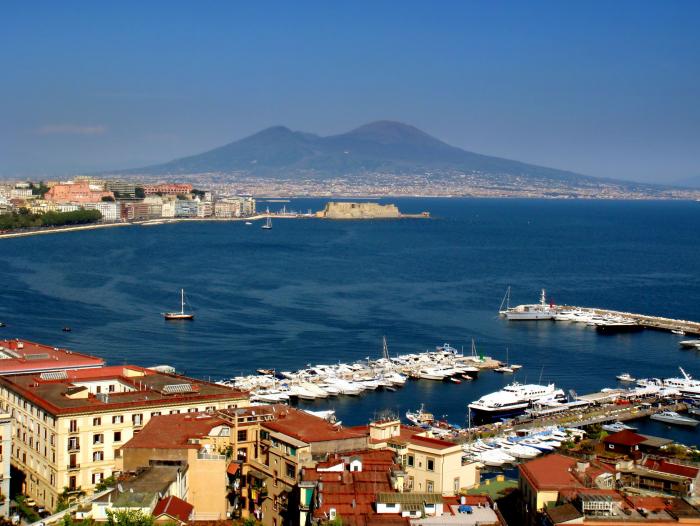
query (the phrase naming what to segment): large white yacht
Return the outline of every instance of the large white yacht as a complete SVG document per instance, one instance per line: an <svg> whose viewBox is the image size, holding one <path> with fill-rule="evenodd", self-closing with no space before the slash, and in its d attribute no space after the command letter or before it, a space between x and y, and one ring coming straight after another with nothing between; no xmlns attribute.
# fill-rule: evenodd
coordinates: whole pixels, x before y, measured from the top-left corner
<svg viewBox="0 0 700 526"><path fill-rule="evenodd" d="M685 371L682 367L679 367L683 377L667 378L663 380L664 387L669 387L677 389L682 394L693 397L700 397L700 381L693 378L688 374Z"/></svg>
<svg viewBox="0 0 700 526"><path fill-rule="evenodd" d="M483 396L478 400L473 402L468 406L472 414L472 419L478 423L496 421L503 418L512 417L521 414L535 402L550 401L565 401L566 396L563 390L556 388L553 382L547 385L531 384L521 384L514 382L501 390Z"/></svg>
<svg viewBox="0 0 700 526"><path fill-rule="evenodd" d="M537 304L527 304L514 307L509 307L510 297L510 287L499 310L499 314L506 317L509 320L553 320L557 314L557 310L553 304L547 304L545 288L541 290L540 302ZM505 302L505 309L502 307Z"/></svg>

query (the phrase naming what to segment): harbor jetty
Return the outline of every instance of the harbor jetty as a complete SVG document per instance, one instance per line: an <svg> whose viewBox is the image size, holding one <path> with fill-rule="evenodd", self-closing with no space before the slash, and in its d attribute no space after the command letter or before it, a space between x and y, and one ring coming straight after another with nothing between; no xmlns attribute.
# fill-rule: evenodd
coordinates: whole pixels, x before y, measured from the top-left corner
<svg viewBox="0 0 700 526"><path fill-rule="evenodd" d="M528 321L551 320L559 322L573 322L584 323L603 333L626 332L645 329L650 329L671 332L678 335L684 335L689 334L700 335L700 322L682 320L594 307L587 307L568 305L557 305L547 301L545 290L541 290L539 303L518 305L514 307L510 307L510 287L509 287L499 309L499 314L510 321Z"/></svg>

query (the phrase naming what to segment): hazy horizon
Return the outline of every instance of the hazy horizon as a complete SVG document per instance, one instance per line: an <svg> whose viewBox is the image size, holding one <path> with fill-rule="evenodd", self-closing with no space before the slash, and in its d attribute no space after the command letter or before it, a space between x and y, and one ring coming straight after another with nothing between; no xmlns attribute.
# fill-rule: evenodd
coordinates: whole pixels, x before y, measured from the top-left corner
<svg viewBox="0 0 700 526"><path fill-rule="evenodd" d="M445 142L470 151L601 177L670 184L700 175L700 32L700 4L691 1L588 3L447 2L435 5L424 3L359 2L346 5L318 2L253 4L168 2L99 4L81 1L64 4L8 1L0 7L6 25L0 39L0 52L7 76L0 85L0 177L47 176L139 167L203 152L276 125L321 135L338 134L375 120L393 120L410 124Z"/></svg>

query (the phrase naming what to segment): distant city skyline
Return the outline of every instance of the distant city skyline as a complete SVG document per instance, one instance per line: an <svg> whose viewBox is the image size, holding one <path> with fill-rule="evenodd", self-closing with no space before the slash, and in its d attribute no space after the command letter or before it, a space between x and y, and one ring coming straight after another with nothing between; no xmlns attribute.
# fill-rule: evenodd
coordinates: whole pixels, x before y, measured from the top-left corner
<svg viewBox="0 0 700 526"><path fill-rule="evenodd" d="M463 2L425 3L361 2L345 4L317 2L250 4L228 2L66 3L6 2L0 8L5 23L0 42L4 76L0 88L0 177L58 176L155 164L208 150L274 125L325 135L338 133L373 120L390 119L414 125L452 145L471 151L597 176L668 184L700 175L700 33L700 3L689 1L651 2Z"/></svg>

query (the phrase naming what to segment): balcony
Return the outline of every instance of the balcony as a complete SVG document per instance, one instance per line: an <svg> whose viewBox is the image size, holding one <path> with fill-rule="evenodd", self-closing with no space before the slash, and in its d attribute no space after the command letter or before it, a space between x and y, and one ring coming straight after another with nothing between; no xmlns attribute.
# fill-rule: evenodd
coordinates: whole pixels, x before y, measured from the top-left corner
<svg viewBox="0 0 700 526"><path fill-rule="evenodd" d="M70 453L75 453L80 451L80 444L78 443L68 443L67 451Z"/></svg>
<svg viewBox="0 0 700 526"><path fill-rule="evenodd" d="M80 464L71 464L67 465L67 470L70 471L80 470Z"/></svg>

